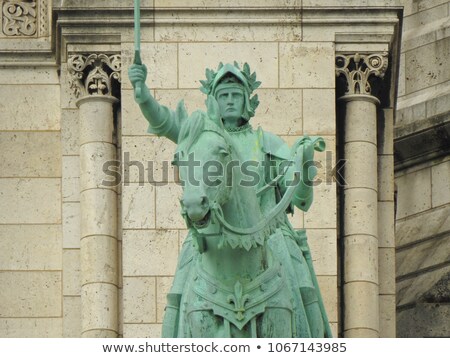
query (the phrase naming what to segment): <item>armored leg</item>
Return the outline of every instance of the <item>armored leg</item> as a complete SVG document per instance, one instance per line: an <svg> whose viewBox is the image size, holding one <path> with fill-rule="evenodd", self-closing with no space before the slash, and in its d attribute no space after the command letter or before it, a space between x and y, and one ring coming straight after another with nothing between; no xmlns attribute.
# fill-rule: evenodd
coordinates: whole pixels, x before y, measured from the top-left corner
<svg viewBox="0 0 450 358"><path fill-rule="evenodd" d="M312 338L324 338L324 327L322 315L319 304L319 300L316 293L314 288L304 287L300 289L301 291L303 302L309 325Z"/></svg>
<svg viewBox="0 0 450 358"><path fill-rule="evenodd" d="M192 238L189 233L182 247L177 268L172 286L170 292L167 296L167 304L166 306L162 329L162 338L175 338L179 336L179 334L180 306L182 295L186 286L190 279L190 273L191 271L193 258L196 254L195 250L192 244Z"/></svg>
<svg viewBox="0 0 450 358"><path fill-rule="evenodd" d="M288 338L292 337L292 314L289 310L282 308L268 308L261 317L257 329L259 338Z"/></svg>
<svg viewBox="0 0 450 358"><path fill-rule="evenodd" d="M165 308L165 314L163 322L162 331L162 338L176 338L178 335L178 331L179 313L180 307L181 295L177 294L167 294L167 304Z"/></svg>
<svg viewBox="0 0 450 358"><path fill-rule="evenodd" d="M189 323L189 327L193 338L231 338L225 333L231 329L225 327L223 318L216 316L213 312L208 310L202 311L195 311L190 313L188 317Z"/></svg>

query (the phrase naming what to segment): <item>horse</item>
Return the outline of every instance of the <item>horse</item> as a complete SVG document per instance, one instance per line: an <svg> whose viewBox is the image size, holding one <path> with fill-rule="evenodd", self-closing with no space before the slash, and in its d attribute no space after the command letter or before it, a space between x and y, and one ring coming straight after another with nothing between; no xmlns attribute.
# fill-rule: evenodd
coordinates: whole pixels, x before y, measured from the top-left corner
<svg viewBox="0 0 450 358"><path fill-rule="evenodd" d="M183 191L180 201L183 216L190 231L180 258L174 285L169 295L163 326L163 337L188 337L201 338L224 337L307 337L323 335L323 313L319 312L318 333L312 333L311 318L305 305L298 271L310 271L297 244L292 240L286 240L283 231L290 227L285 213L295 188L289 188L277 205L267 214L262 213L259 202L259 195L275 183L269 183L259 191L253 186L242 185L243 175L238 165L241 161L230 136L223 126L214 103L208 102L208 113L195 111L182 125L173 162L178 168ZM214 172L209 171L214 166Z"/></svg>

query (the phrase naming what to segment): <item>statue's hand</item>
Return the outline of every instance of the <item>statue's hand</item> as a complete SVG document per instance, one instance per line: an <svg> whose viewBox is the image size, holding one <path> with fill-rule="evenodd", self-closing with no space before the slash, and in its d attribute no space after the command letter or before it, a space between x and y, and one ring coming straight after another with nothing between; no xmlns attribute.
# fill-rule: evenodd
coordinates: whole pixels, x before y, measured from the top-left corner
<svg viewBox="0 0 450 358"><path fill-rule="evenodd" d="M128 74L130 81L132 85L135 90L135 99L137 103L141 104L148 100L150 96L150 93L145 83L147 76L147 69L145 65L132 64L128 70ZM136 89L138 82L141 89L139 94Z"/></svg>
<svg viewBox="0 0 450 358"><path fill-rule="evenodd" d="M128 71L129 78L132 84L133 88L135 88L137 83L140 82L145 83L147 76L147 69L145 65L132 64L129 68Z"/></svg>
<svg viewBox="0 0 450 358"><path fill-rule="evenodd" d="M304 160L302 168L303 177L303 181L308 185L311 186L315 176L317 175L317 169L316 165L314 161L314 144L310 141L306 142L303 148L303 160Z"/></svg>
<svg viewBox="0 0 450 358"><path fill-rule="evenodd" d="M314 162L314 156L315 144L309 136L305 136L299 141L298 141L294 147L295 153L295 157L296 167L299 168L302 175L301 177L303 182L304 183L309 186L311 185L313 179L317 173L317 169Z"/></svg>
<svg viewBox="0 0 450 358"><path fill-rule="evenodd" d="M312 161L314 157L314 144L310 137L305 135L304 140L302 145L303 149L303 160L306 161Z"/></svg>

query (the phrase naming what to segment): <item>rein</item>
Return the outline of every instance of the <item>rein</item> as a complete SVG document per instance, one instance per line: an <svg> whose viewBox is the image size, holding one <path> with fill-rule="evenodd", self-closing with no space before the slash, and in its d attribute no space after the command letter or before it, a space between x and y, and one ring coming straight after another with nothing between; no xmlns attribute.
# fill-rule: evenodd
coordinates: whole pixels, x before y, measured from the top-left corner
<svg viewBox="0 0 450 358"><path fill-rule="evenodd" d="M290 186L287 190L283 196L282 200L269 212L268 216L264 218L252 227L248 228L242 228L234 226L228 223L224 217L220 206L216 206L211 208L212 213L216 216L221 225L229 231L235 234L242 235L253 235L261 231L274 219L281 213L287 209L290 204L293 195L296 188L296 186ZM259 190L260 193L262 189L267 190L267 188L265 187ZM298 176L298 173L295 174Z"/></svg>
<svg viewBox="0 0 450 358"><path fill-rule="evenodd" d="M275 230L286 220L284 213L291 203L291 200L297 188L297 185L291 185L287 189L280 201L273 207L267 215L251 227L244 228L234 226L227 221L223 214L222 208L215 197L210 208L210 223L205 227L195 227L195 225L189 225L189 219L186 214L183 214L188 224L195 232L195 236L202 242L201 237L216 235L220 236L219 247L225 246L226 243L233 248L242 247L248 250L259 245L264 245L265 239L276 231ZM202 132L213 132L223 137L227 143L231 143L231 139L227 132L220 127L207 121ZM283 173L278 174L276 177L255 192L256 197L260 197L264 193L281 181L288 171L287 167ZM297 141L291 150L291 154L295 160L291 161L297 165L303 162L303 157L302 152L298 158L296 151L302 143L304 139ZM300 174L298 171L293 173L295 182L298 182ZM319 142L319 138L312 141L314 145ZM230 146L230 150L234 151L234 147ZM199 245L200 250L202 250L203 245Z"/></svg>

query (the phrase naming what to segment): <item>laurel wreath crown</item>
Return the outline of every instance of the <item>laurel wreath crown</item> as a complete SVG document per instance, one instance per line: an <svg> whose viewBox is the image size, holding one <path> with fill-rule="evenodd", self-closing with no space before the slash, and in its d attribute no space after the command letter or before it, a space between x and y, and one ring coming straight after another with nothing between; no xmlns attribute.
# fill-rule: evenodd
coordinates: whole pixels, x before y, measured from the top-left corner
<svg viewBox="0 0 450 358"><path fill-rule="evenodd" d="M239 80L244 80L245 82L243 84L248 96L250 106L248 115L251 117L255 115L255 111L259 104L258 96L256 95L250 98L250 96L254 90L261 86L261 81L257 81L256 72L252 73L250 67L248 63L244 63L242 70L238 63L234 60L234 64L235 70L242 76L239 76ZM200 80L201 85L200 90L207 95L211 95L214 89L217 84L217 76L224 66L223 62L220 62L217 71L207 68L205 72L206 76L206 80Z"/></svg>

